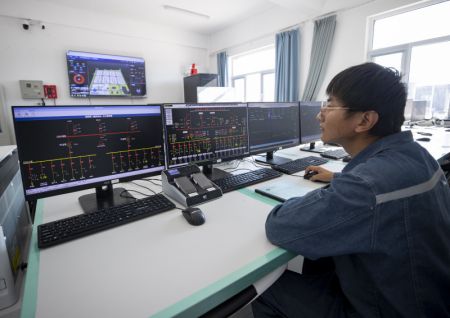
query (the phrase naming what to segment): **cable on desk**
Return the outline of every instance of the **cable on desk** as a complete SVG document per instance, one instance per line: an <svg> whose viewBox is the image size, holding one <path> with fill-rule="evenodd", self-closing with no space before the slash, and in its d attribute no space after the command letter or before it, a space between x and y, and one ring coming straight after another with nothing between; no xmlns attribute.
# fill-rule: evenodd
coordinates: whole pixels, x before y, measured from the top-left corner
<svg viewBox="0 0 450 318"><path fill-rule="evenodd" d="M136 199L134 200L138 200L140 199L130 196L124 195L124 193L129 192L133 192L138 193L146 197L152 196L150 194L146 194L142 192L136 190L128 189L124 189L124 190L120 192L120 196L125 198ZM154 194L158 194L160 193L156 193Z"/></svg>
<svg viewBox="0 0 450 318"><path fill-rule="evenodd" d="M129 182L132 183L133 183L133 184L143 188L153 193L153 194L157 194L156 191L153 190L134 181Z"/></svg>
<svg viewBox="0 0 450 318"><path fill-rule="evenodd" d="M252 169L246 168L238 168L240 169L229 170L228 172L243 171L253 171Z"/></svg>
<svg viewBox="0 0 450 318"><path fill-rule="evenodd" d="M149 182L156 186L162 187L162 185L154 182L152 181L157 181L162 182L162 180L156 179L138 179L140 180Z"/></svg>
<svg viewBox="0 0 450 318"><path fill-rule="evenodd" d="M231 162L237 161L237 165L233 166L235 167L224 168L223 170L228 171L235 171L233 170L239 167L243 160L239 159L241 160L234 160Z"/></svg>
<svg viewBox="0 0 450 318"><path fill-rule="evenodd" d="M242 160L250 163L254 166L258 168L264 168L269 166L270 168L270 164L258 163L256 163L254 158L253 157L255 156L252 156L251 159L248 160L244 159Z"/></svg>
<svg viewBox="0 0 450 318"><path fill-rule="evenodd" d="M162 182L163 181L159 178L160 179L156 178L143 178L140 180L153 181L158 181Z"/></svg>

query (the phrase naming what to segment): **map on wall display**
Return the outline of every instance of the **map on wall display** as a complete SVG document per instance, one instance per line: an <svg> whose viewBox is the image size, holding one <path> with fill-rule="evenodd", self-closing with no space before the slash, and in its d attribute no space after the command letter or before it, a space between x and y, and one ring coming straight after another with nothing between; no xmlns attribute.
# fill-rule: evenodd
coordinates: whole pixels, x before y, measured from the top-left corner
<svg viewBox="0 0 450 318"><path fill-rule="evenodd" d="M98 95L102 96L109 95L119 95L126 96L130 95L130 91L122 73L120 69L118 70L103 70L97 69L94 74L91 83L89 90L89 95Z"/></svg>
<svg viewBox="0 0 450 318"><path fill-rule="evenodd" d="M70 95L72 97L104 97L108 96L113 97L142 97L146 95L146 87L145 62L143 58L131 57L72 51L67 51L67 61Z"/></svg>

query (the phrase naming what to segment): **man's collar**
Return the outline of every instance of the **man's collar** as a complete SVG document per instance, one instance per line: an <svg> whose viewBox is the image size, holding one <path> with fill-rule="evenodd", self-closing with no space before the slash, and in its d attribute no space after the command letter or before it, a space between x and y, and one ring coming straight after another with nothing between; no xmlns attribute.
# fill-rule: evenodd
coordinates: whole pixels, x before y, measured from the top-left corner
<svg viewBox="0 0 450 318"><path fill-rule="evenodd" d="M365 161L369 158L380 152L390 148L394 148L398 146L409 142L413 142L413 137L411 131L405 131L393 134L381 138L371 144L365 148L359 153L344 167L343 172L350 170L357 165Z"/></svg>

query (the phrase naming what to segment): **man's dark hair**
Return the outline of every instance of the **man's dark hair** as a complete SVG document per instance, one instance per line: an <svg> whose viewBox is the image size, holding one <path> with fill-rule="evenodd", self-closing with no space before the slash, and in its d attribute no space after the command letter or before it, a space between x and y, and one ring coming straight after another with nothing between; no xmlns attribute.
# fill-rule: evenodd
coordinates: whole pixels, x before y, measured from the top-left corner
<svg viewBox="0 0 450 318"><path fill-rule="evenodd" d="M327 95L335 97L346 107L350 108L349 112L374 110L379 114L379 120L369 132L373 136L384 136L399 132L404 121L404 111L407 95L405 86L401 81L401 77L398 71L394 69L384 67L374 63L365 63L348 68L341 72L334 77L329 84L326 90Z"/></svg>

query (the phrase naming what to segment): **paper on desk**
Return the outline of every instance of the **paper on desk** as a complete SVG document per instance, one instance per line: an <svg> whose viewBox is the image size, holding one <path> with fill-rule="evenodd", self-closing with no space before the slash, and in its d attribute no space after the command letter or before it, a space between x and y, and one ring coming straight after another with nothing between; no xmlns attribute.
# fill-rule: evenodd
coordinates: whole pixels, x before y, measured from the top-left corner
<svg viewBox="0 0 450 318"><path fill-rule="evenodd" d="M255 192L268 196L277 200L283 202L290 198L302 196L311 191L320 188L327 186L326 183L315 182L309 181L304 181L292 179L293 180L285 180L269 184L271 185L262 186L255 189Z"/></svg>

